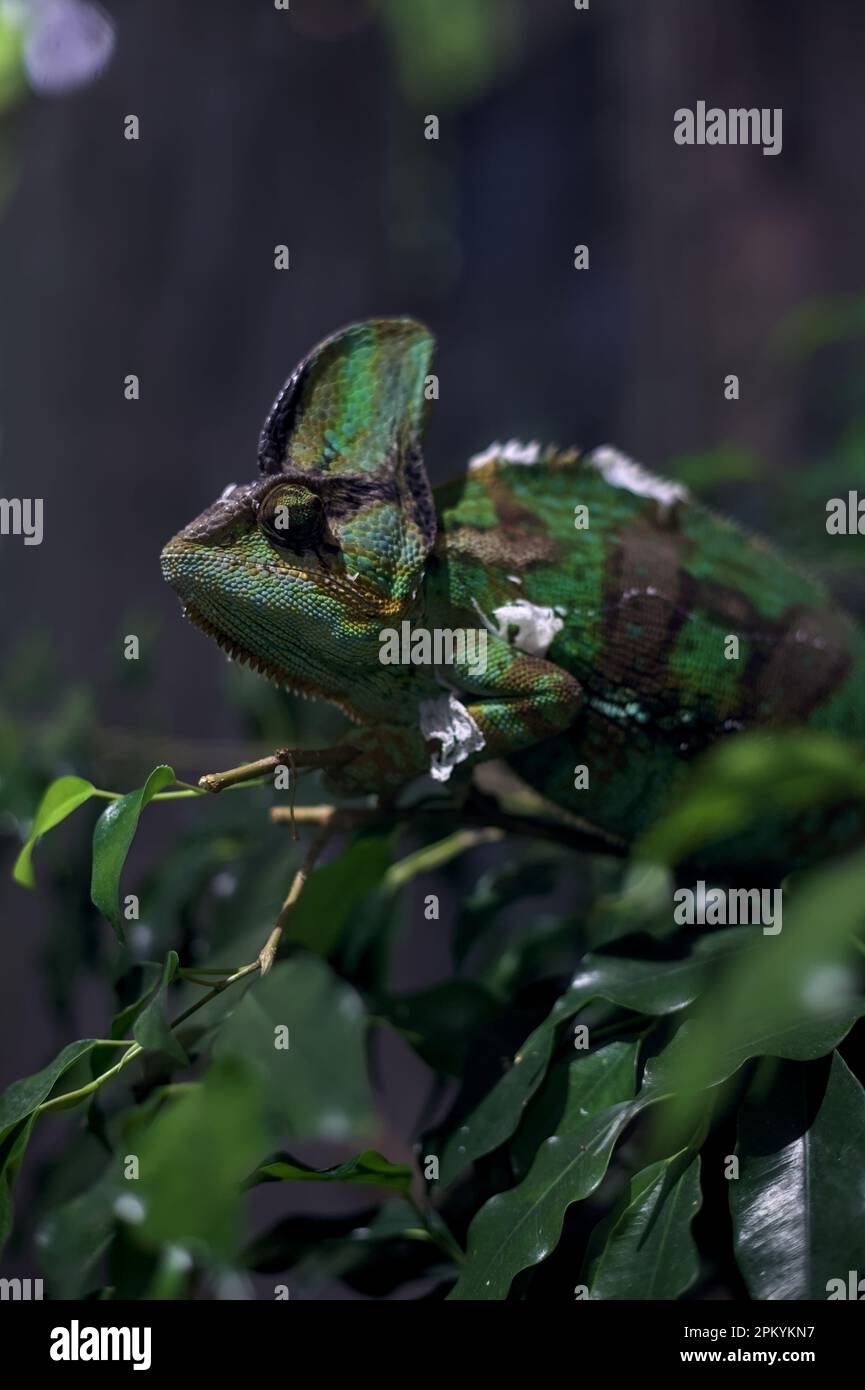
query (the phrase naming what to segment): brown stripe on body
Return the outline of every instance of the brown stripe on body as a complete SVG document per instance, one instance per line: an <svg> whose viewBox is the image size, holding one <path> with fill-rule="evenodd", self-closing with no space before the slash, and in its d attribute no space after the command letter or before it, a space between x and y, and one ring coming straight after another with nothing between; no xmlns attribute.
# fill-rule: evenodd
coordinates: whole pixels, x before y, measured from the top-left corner
<svg viewBox="0 0 865 1390"><path fill-rule="evenodd" d="M698 603L709 618L745 642L747 653L741 684L739 719L744 723L794 724L803 721L830 696L852 670L849 642L850 627L843 614L800 606L787 610L781 618L768 618L757 611L749 599L739 591L714 584L702 584Z"/></svg>
<svg viewBox="0 0 865 1390"><path fill-rule="evenodd" d="M463 526L449 534L443 544L448 552L455 554L466 554L489 568L506 569L517 573L534 563L552 563L557 556L558 548L555 542L540 532L533 533L506 525L487 530Z"/></svg>
<svg viewBox="0 0 865 1390"><path fill-rule="evenodd" d="M759 643L766 640L776 640L778 633L778 625L775 621L762 617L748 597L739 590L711 581L700 582L697 605L710 619L731 634L737 635L743 640Z"/></svg>
<svg viewBox="0 0 865 1390"><path fill-rule="evenodd" d="M696 578L687 567L688 541L676 531L659 529L643 518L622 530L609 550L601 647L596 670L607 685L658 701L661 710L677 697L670 685L669 661L686 620L695 613L721 632L735 633L746 646L736 724L788 725L805 722L848 677L854 664L850 648L851 626L841 613L799 605L775 619L762 615L748 596L734 587ZM707 694L711 687L711 673L707 672ZM719 642L718 661L724 660Z"/></svg>
<svg viewBox="0 0 865 1390"><path fill-rule="evenodd" d="M771 649L764 651L760 661L749 662L746 672L746 682L755 713L760 720L783 724L802 723L832 695L850 673L854 661L849 649L850 628L843 616L832 611L797 607L785 614L782 622L775 624L775 640Z"/></svg>
<svg viewBox="0 0 865 1390"><path fill-rule="evenodd" d="M693 612L698 584L684 565L685 540L678 531L661 529L640 521L620 531L617 545L610 555L604 598L603 636L598 662L599 673L611 686L636 688L650 695L662 695L668 683L667 659L688 616ZM640 629L637 635L628 630L634 624Z"/></svg>

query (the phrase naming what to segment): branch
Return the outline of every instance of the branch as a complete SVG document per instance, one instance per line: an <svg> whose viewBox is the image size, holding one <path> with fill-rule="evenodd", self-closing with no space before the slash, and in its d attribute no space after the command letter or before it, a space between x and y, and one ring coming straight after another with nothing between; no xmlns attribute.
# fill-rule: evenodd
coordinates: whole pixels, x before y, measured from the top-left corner
<svg viewBox="0 0 865 1390"><path fill-rule="evenodd" d="M516 814L503 810L496 801L479 793L473 793L461 808L450 805L409 808L336 808L320 805L293 808L272 807L269 813L272 820L280 824L305 824L330 825L333 830L350 830L360 826L391 825L404 820L415 826L426 823L434 826L443 819L452 824L456 817L472 825L550 841L581 852L627 858L628 848L624 842L601 831L550 818Z"/></svg>
<svg viewBox="0 0 865 1390"><path fill-rule="evenodd" d="M280 765L286 765L292 768L318 768L342 766L357 756L358 750L345 744L330 748L313 750L283 748L264 758L221 772L202 775L198 785L205 791L217 793L228 787L252 780L271 773Z"/></svg>

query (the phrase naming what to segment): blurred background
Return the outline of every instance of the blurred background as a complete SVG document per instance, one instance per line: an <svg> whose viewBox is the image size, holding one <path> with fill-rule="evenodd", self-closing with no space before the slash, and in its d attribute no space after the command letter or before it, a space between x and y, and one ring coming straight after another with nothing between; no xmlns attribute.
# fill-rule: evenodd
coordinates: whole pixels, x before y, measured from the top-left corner
<svg viewBox="0 0 865 1390"><path fill-rule="evenodd" d="M0 537L0 827L9 863L45 780L67 770L124 791L164 759L186 778L310 731L309 718L245 673L229 671L218 647L185 623L158 570L160 546L229 484L253 478L258 430L275 393L296 362L322 335L365 315L415 314L438 335L440 391L428 434L427 465L434 482L451 476L493 439L536 438L589 448L609 441L787 546L856 611L865 597L855 538L826 540L825 501L865 482L865 343L862 47L865 13L847 0L753 4L753 0L599 0L584 12L565 0L293 0L287 12L267 1L106 0L101 11L74 0L1 0L0 30L0 494L45 499L43 545ZM38 1068L63 1041L98 1029L109 1005L99 966L111 944L87 897L88 823L43 846L52 893L36 897L0 878L4 939L0 1085ZM672 141L675 108L708 105L783 108L783 153L772 158L751 147L682 148ZM407 1135L422 1100L420 1062L393 1052L385 1081L393 1130ZM190 806L153 817L129 861L132 880L163 862L177 827L189 825ZM417 989L447 969L441 941L427 929L404 946L399 983ZM139 949L156 955L174 929L167 905ZM141 661L123 660L123 637L141 637ZM589 245L590 270L573 269L575 244ZM140 377L140 400L124 399L124 377ZM339 720L316 715L316 737L338 730ZM727 374L739 375L741 399L724 399ZM273 268L277 244L289 246L290 270ZM429 114L440 118L439 140L423 138ZM123 138L127 115L141 123L137 142Z"/></svg>

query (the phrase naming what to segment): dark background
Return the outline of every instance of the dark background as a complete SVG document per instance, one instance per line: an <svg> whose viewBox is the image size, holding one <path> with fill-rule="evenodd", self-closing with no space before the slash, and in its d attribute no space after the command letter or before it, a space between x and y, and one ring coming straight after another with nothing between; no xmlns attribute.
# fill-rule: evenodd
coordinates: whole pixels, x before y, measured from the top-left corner
<svg viewBox="0 0 865 1390"><path fill-rule="evenodd" d="M825 529L825 499L840 490L832 453L861 409L862 358L854 342L808 355L786 350L785 325L819 296L838 302L861 291L865 216L861 164L865 127L862 6L852 0L594 0L586 13L561 0L293 0L288 14L264 0L107 0L118 42L109 68L86 90L60 99L30 98L0 116L5 196L0 215L0 493L45 498L45 541L39 548L0 538L1 626L5 691L23 669L50 669L27 715L36 739L60 692L84 690L107 739L135 749L141 773L173 753L180 776L198 774L211 752L244 741L244 724L224 692L225 661L214 644L185 624L157 566L162 543L229 484L253 477L258 429L274 394L299 357L333 328L368 315L411 313L427 321L439 339L440 396L431 425L426 459L433 481L447 478L493 439L536 438L591 447L609 440L662 473L704 454L739 459L719 497L726 509L807 554ZM77 1031L50 1014L40 965L46 907L3 877L0 1084L40 1067L61 1043L97 1028L106 1004L96 977L83 971L69 1005ZM783 107L783 153L772 159L756 148L681 148L673 142L673 110L696 105ZM395 1125L418 1111L411 1063L395 1062ZM139 633L149 684L143 699L122 660L122 636ZM785 502L791 478L804 479L815 500L790 529ZM412 985L434 974L437 948L426 936L411 960ZM588 243L592 269L573 270L573 246ZM724 375L740 375L741 400L724 400ZM125 374L140 376L141 400L124 401ZM291 270L274 270L274 245L290 246ZM140 117L140 140L123 139L125 115ZM425 115L439 115L440 140L424 139ZM158 831L152 834L134 854L158 855ZM843 596L856 586L848 573L836 581Z"/></svg>

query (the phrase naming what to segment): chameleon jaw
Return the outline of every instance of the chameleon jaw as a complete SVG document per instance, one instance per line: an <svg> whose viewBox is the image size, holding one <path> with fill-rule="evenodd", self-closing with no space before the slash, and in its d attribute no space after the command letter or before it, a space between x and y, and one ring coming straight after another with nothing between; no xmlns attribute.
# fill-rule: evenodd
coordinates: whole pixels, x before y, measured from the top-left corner
<svg viewBox="0 0 865 1390"><path fill-rule="evenodd" d="M228 637L208 619L187 602L183 607L184 616L195 626L212 638L231 659L256 671L281 688L307 699L322 699L333 705L356 723L364 723L364 716L347 703L323 690L268 663Z"/></svg>

